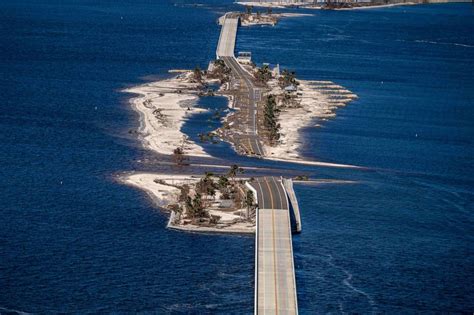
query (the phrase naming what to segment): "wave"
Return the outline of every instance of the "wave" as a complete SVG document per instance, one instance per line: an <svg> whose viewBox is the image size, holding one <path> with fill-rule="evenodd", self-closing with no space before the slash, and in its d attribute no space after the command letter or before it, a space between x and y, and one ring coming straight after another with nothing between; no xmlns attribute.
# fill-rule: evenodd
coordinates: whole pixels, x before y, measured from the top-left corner
<svg viewBox="0 0 474 315"><path fill-rule="evenodd" d="M463 47L470 48L474 48L474 45L465 44L461 43L443 42L427 40L415 40L412 42L418 43L422 43L440 45L450 45ZM412 41L404 40L398 40L396 41L403 42L410 42Z"/></svg>
<svg viewBox="0 0 474 315"><path fill-rule="evenodd" d="M0 306L0 314L4 312L12 313L16 313L22 315L30 315L33 313L30 313L26 312L13 309L11 309L3 307Z"/></svg>
<svg viewBox="0 0 474 315"><path fill-rule="evenodd" d="M353 275L347 270L333 263L333 256L330 254L327 255L328 259L326 261L329 265L341 271L345 274L346 278L342 280L342 283L352 291L365 297L367 300L372 309L372 313L376 314L378 310L374 299L370 294L366 292L361 289L357 288L350 282L352 279ZM342 301L340 304L339 302L339 309L340 309L342 313L344 309Z"/></svg>

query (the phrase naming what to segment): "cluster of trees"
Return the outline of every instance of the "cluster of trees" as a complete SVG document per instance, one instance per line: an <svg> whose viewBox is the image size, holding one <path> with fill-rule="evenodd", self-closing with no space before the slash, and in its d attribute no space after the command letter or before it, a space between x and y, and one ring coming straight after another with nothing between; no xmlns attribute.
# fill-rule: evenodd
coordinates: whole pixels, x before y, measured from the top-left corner
<svg viewBox="0 0 474 315"><path fill-rule="evenodd" d="M272 78L272 74L268 65L264 65L260 68L258 68L254 75L255 78L257 82L259 82L265 84Z"/></svg>
<svg viewBox="0 0 474 315"><path fill-rule="evenodd" d="M290 71L286 69L282 71L281 75L278 80L279 82L279 86L282 88L284 88L290 85L294 85L295 87L299 84L298 83L296 80L296 74L294 71Z"/></svg>
<svg viewBox="0 0 474 315"><path fill-rule="evenodd" d="M179 197L179 201L184 202L184 206L186 210L187 217L191 219L203 219L211 217L206 209L206 201L210 197L214 200L218 189L221 194L221 199L229 199L233 198L236 204L240 203L241 197L236 185L235 177L239 174L241 174L245 171L237 165L232 165L227 173L220 175L216 182L214 173L206 172L204 178L203 176L196 185L194 198L190 196L190 188L188 185L184 185L180 188L181 192ZM245 204L247 205L253 204L253 199L245 198Z"/></svg>
<svg viewBox="0 0 474 315"><path fill-rule="evenodd" d="M253 6L246 6L245 9L246 9L246 13L247 15L251 15L252 14ZM270 15L272 14L272 9L273 8L269 7L267 9L267 14ZM258 11L255 13L259 16L261 13Z"/></svg>
<svg viewBox="0 0 474 315"><path fill-rule="evenodd" d="M202 199L201 194L197 193L196 193L193 199L189 196L188 195L185 203L186 211L188 217L193 219L204 218L208 218L209 216L208 212L205 209Z"/></svg>
<svg viewBox="0 0 474 315"><path fill-rule="evenodd" d="M206 172L204 177L202 177L200 181L196 184L196 191L197 193L206 195L211 196L214 200L216 193L217 185L214 181L212 177L214 176L214 174L210 172Z"/></svg>
<svg viewBox="0 0 474 315"><path fill-rule="evenodd" d="M217 143L217 140L215 138L218 136L213 132L210 132L206 133L198 133L198 136L201 142L207 142L209 141L213 143Z"/></svg>
<svg viewBox="0 0 474 315"><path fill-rule="evenodd" d="M279 111L277 105L275 96L270 94L267 97L264 109L264 126L268 132L268 137L271 143L278 140L280 136L279 132L280 126L277 122L277 114Z"/></svg>
<svg viewBox="0 0 474 315"><path fill-rule="evenodd" d="M231 68L227 67L224 61L220 59L214 61L214 66L212 72L213 73L208 73L208 76L216 78L220 80L221 84L230 81Z"/></svg>

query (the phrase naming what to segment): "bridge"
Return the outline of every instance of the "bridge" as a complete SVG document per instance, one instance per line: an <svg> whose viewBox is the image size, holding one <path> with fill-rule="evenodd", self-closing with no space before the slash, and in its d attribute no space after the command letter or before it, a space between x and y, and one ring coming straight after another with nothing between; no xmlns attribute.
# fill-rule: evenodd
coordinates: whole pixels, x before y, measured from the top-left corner
<svg viewBox="0 0 474 315"><path fill-rule="evenodd" d="M290 205L286 191L280 180L274 177L265 177L254 180L250 184L257 197L258 207L256 221L255 258L255 297L254 306L255 314L298 314L295 274L293 257L292 238L290 218Z"/></svg>
<svg viewBox="0 0 474 315"><path fill-rule="evenodd" d="M262 177L247 183L247 187L254 192L258 206L256 214L255 263L255 314L298 314L297 297L292 242L292 221L296 232L301 231L301 224L299 216L299 209L293 189L292 181L274 177ZM250 154L263 156L264 152L258 135L257 120L257 102L261 96L260 90L255 86L252 75L237 62L234 54L239 18L239 13L228 13L220 20L222 27L216 54L231 70L235 79L243 83L239 86L245 97L236 97L235 106L242 110L248 111L247 128L247 133L240 135L240 144L245 147Z"/></svg>

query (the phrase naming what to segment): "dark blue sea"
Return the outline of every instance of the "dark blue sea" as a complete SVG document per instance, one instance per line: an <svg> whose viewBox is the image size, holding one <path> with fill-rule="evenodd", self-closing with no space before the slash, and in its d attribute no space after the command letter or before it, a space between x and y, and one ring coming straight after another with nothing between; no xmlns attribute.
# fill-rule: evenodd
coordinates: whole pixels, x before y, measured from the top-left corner
<svg viewBox="0 0 474 315"><path fill-rule="evenodd" d="M116 182L117 174L143 168L143 160L151 153L144 150L132 131L138 128L138 115L129 107L128 96L120 91L126 87L168 76L167 69L203 67L214 57L219 31L216 20L225 11L240 9L229 1L172 1L0 0L0 312L55 313L251 314L253 310L254 245L252 237L186 234L165 229L167 218L144 193ZM295 186L302 210L303 232L293 238L300 314L386 313L391 314L470 313L474 312L474 74L474 10L471 4L442 4L340 12L306 11L313 16L286 19L274 27L256 27L239 30L237 50L252 51L256 63L270 62L295 71L301 79L334 81L357 93L360 99L337 111L337 118L303 129L304 148L300 153L310 159L361 166L360 170L299 166L292 169L322 181L318 184ZM207 149L221 158L236 159L225 144L218 144L223 150ZM206 117L196 117L182 128L192 133ZM202 106L223 108L220 98L203 101ZM279 163L248 159L250 164L275 166Z"/></svg>

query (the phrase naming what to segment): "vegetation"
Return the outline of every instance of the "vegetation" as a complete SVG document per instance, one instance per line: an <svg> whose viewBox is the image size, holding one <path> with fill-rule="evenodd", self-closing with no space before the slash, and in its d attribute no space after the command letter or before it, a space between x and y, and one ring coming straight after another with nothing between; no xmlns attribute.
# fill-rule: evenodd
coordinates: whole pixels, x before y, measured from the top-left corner
<svg viewBox="0 0 474 315"><path fill-rule="evenodd" d="M218 181L218 188L221 193L221 199L230 199L229 188L230 183L228 179L225 175L220 175Z"/></svg>
<svg viewBox="0 0 474 315"><path fill-rule="evenodd" d="M210 196L214 199L215 198L217 186L212 178L214 175L210 172L206 172L204 177L202 177L200 181L197 183L196 188L196 192L202 195L206 195Z"/></svg>
<svg viewBox="0 0 474 315"><path fill-rule="evenodd" d="M213 143L217 143L216 139L215 141L216 135L216 134L212 132L208 132L207 134L199 133L198 136L201 142L206 142L211 141Z"/></svg>
<svg viewBox="0 0 474 315"><path fill-rule="evenodd" d="M199 66L195 66L197 67L194 69L193 73L194 81L195 79L198 83L202 83L203 79L203 74Z"/></svg>
<svg viewBox="0 0 474 315"><path fill-rule="evenodd" d="M168 208L181 215L185 212L185 218L192 220L196 224L216 224L220 221L220 216L210 215L207 209L210 205L210 197L214 201L219 190L221 200L228 199L232 199L234 204L235 209L239 209L243 206L247 207L247 213L246 217L249 218L250 211L255 208L255 198L251 191L245 192L237 183L235 178L238 174L242 174L244 170L234 163L229 169L227 173L217 176L210 172L206 172L204 176L197 182L193 190L189 185L185 184L181 186L175 186L180 189L180 193L178 197L178 204L170 205ZM163 180L163 184L174 186L167 184Z"/></svg>
<svg viewBox="0 0 474 315"><path fill-rule="evenodd" d="M290 71L286 69L282 71L281 75L278 80L279 80L279 86L282 88L284 88L288 86L293 85L296 87L299 83L296 80L296 73L293 71L290 72Z"/></svg>
<svg viewBox="0 0 474 315"><path fill-rule="evenodd" d="M173 150L173 156L172 158L174 163L178 166L182 166L187 164L186 162L188 159L185 155L184 151L182 147L177 147L177 148Z"/></svg>
<svg viewBox="0 0 474 315"><path fill-rule="evenodd" d="M243 174L244 172L243 168L239 167L239 166L235 164L231 166L227 174L227 176L231 177L233 185L235 185L235 177L238 173Z"/></svg>
<svg viewBox="0 0 474 315"><path fill-rule="evenodd" d="M180 194L178 200L180 202L185 202L187 199L190 192L190 188L189 185L186 184L181 187L180 188Z"/></svg>
<svg viewBox="0 0 474 315"><path fill-rule="evenodd" d="M246 6L246 14L251 15L252 13L252 11L253 7L251 6Z"/></svg>
<svg viewBox="0 0 474 315"><path fill-rule="evenodd" d="M304 175L299 175L294 178L296 180L303 181L307 181L309 179L308 176Z"/></svg>
<svg viewBox="0 0 474 315"><path fill-rule="evenodd" d="M208 77L210 77L215 78L220 80L221 84L230 81L231 68L227 67L224 61L220 59L214 61L213 65L214 65L213 69L211 73L208 73Z"/></svg>
<svg viewBox="0 0 474 315"><path fill-rule="evenodd" d="M279 132L280 126L277 122L277 114L279 111L277 108L275 96L273 95L268 95L267 98L264 109L264 126L268 132L268 137L271 143L278 140L280 136Z"/></svg>
<svg viewBox="0 0 474 315"><path fill-rule="evenodd" d="M192 198L188 196L185 205L187 216L192 219L201 218L205 218L210 217L208 213L205 209L202 201L201 194L197 193L194 197L195 198Z"/></svg>
<svg viewBox="0 0 474 315"><path fill-rule="evenodd" d="M250 210L254 208L255 201L253 192L249 190L248 190L245 197L244 202L245 205L247 209L247 215L246 213L247 220L250 216Z"/></svg>
<svg viewBox="0 0 474 315"><path fill-rule="evenodd" d="M272 78L272 74L268 65L264 65L260 68L258 68L254 75L256 80L261 83L265 84Z"/></svg>

